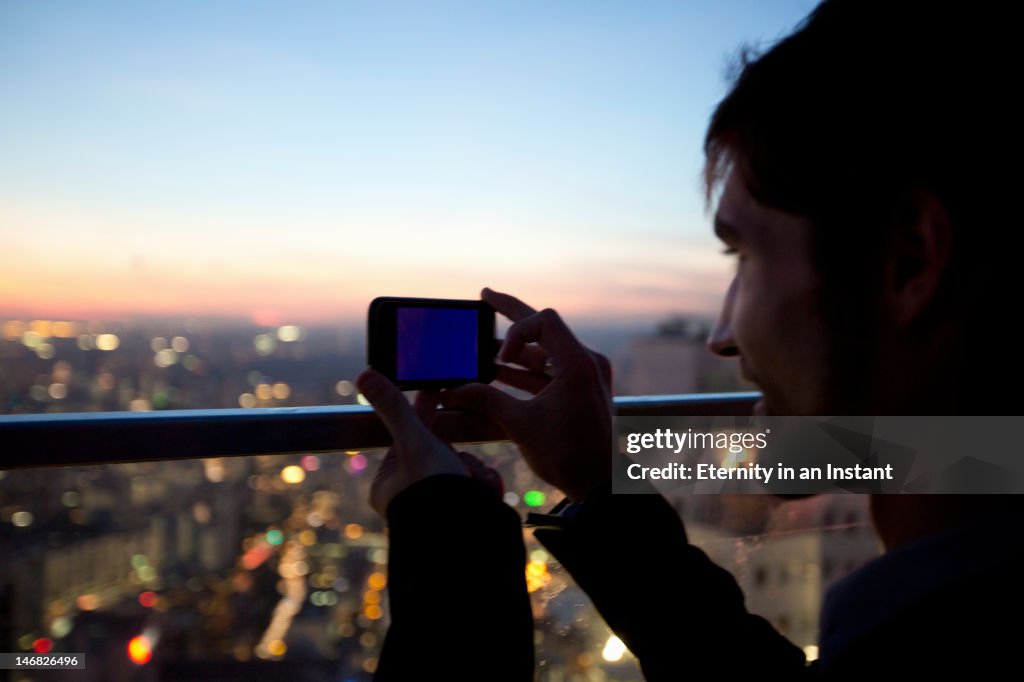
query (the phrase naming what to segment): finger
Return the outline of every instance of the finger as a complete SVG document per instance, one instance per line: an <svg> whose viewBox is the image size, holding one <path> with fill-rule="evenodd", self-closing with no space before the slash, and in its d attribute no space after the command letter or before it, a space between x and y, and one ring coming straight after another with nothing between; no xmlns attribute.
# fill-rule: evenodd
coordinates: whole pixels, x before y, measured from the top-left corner
<svg viewBox="0 0 1024 682"><path fill-rule="evenodd" d="M504 361L520 356L527 344L535 342L547 352L556 374L576 360L589 353L576 338L558 314L553 309L545 309L539 312L515 322L508 330L499 358Z"/></svg>
<svg viewBox="0 0 1024 682"><path fill-rule="evenodd" d="M380 463L376 474L378 478L383 474L389 473L397 468L399 464L397 455L394 448L389 448L389 449Z"/></svg>
<svg viewBox="0 0 1024 682"><path fill-rule="evenodd" d="M543 372L547 368L548 354L544 349L536 345L528 344L521 348L517 357L512 358L508 358L504 361L517 364L528 369L539 372Z"/></svg>
<svg viewBox="0 0 1024 682"><path fill-rule="evenodd" d="M463 386L447 390L441 396L441 402L446 407L461 408L487 416L503 426L517 422L524 408L523 402L489 385L483 384L468 384Z"/></svg>
<svg viewBox="0 0 1024 682"><path fill-rule="evenodd" d="M551 379L549 375L537 372L527 371L504 366L498 366L496 376L496 380L507 385L536 394L540 392L550 383Z"/></svg>
<svg viewBox="0 0 1024 682"><path fill-rule="evenodd" d="M434 390L421 390L417 392L414 402L414 412L427 428L431 427L434 421L436 414L436 408L439 402L440 395L440 391Z"/></svg>
<svg viewBox="0 0 1024 682"><path fill-rule="evenodd" d="M394 440L398 441L400 437L425 430L424 426L403 394L384 376L372 369L367 369L356 378L357 387L370 403L389 431Z"/></svg>
<svg viewBox="0 0 1024 682"><path fill-rule="evenodd" d="M498 312L504 315L514 322L536 313L535 309L515 297L505 293L497 292L485 287L481 293L481 297L488 303Z"/></svg>

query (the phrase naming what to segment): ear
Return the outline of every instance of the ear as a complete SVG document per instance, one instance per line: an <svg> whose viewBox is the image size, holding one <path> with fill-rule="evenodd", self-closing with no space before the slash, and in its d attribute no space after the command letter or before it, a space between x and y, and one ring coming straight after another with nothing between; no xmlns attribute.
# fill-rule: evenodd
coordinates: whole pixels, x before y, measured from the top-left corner
<svg viewBox="0 0 1024 682"><path fill-rule="evenodd" d="M892 320L898 327L907 327L923 316L935 301L949 268L954 236L952 220L944 204L933 193L921 191L912 195L909 216L896 227L890 243L886 261L885 294Z"/></svg>

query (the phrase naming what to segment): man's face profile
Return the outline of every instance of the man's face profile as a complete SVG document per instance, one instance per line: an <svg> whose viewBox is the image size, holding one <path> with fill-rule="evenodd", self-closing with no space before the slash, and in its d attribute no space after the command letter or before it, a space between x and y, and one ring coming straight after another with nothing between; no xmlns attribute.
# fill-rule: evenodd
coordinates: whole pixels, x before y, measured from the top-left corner
<svg viewBox="0 0 1024 682"><path fill-rule="evenodd" d="M709 350L723 357L737 357L742 377L756 384L764 396L755 409L755 413L781 415L826 414L833 403L828 391L827 340L824 317L821 313L820 276L815 267L811 224L807 219L759 204L750 194L738 172L733 171L726 181L715 217L715 232L736 262L735 274L726 294L718 321L708 341Z"/></svg>

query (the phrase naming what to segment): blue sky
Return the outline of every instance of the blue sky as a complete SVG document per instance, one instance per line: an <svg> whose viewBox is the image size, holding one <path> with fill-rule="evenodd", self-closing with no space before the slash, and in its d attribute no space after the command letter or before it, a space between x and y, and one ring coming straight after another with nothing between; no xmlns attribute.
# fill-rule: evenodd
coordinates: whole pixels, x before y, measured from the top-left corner
<svg viewBox="0 0 1024 682"><path fill-rule="evenodd" d="M813 6L814 2L180 2L142 3L6 1L0 5L0 234L6 246L0 257L0 315L84 317L135 313L240 314L271 320L359 317L377 294L473 297L484 284L517 293L539 306L554 306L579 319L653 319L676 312L714 310L730 264L717 253L699 193L700 145L708 115L726 89L725 71L740 44L769 41L787 33Z"/></svg>

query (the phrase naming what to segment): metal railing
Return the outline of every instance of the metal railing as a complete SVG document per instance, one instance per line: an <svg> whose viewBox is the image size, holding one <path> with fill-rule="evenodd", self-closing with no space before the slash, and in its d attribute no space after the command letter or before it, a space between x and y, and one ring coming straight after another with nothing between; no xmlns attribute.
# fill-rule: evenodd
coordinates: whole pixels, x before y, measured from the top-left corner
<svg viewBox="0 0 1024 682"><path fill-rule="evenodd" d="M0 469L160 460L309 452L320 452L387 447L391 437L369 406L331 406L315 407L190 410L146 412L73 413L0 416ZM620 416L705 416L749 414L760 393L721 393L717 394L666 395L614 398L615 413ZM473 415L455 410L439 412L433 429L441 438L454 443L465 443L508 440L497 425Z"/></svg>

